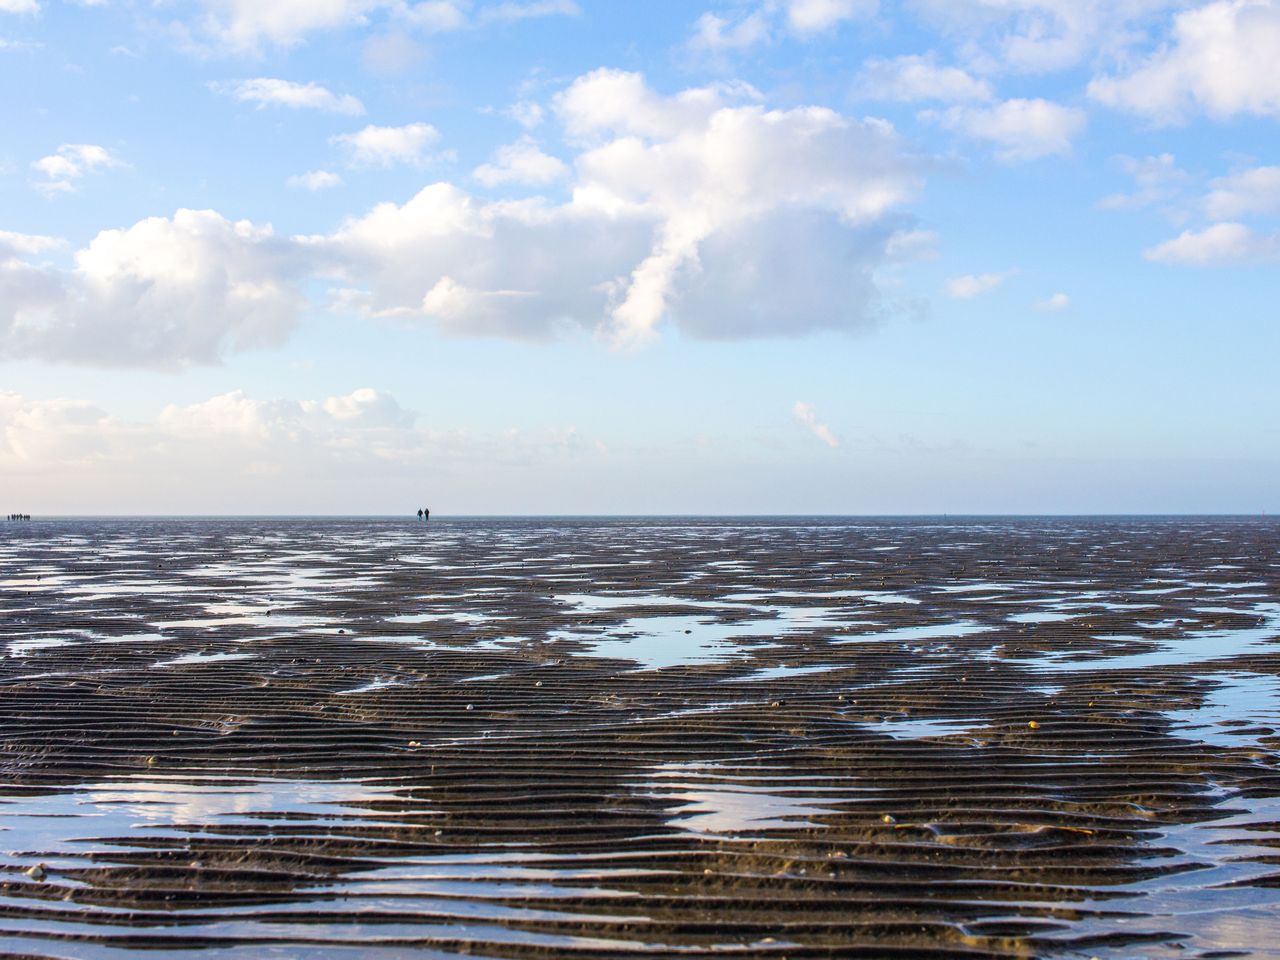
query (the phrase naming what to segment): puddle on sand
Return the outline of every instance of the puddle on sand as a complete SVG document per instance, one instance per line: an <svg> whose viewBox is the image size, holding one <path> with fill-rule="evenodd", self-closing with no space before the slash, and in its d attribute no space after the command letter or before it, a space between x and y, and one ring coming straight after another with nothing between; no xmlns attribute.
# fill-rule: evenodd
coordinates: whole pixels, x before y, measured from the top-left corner
<svg viewBox="0 0 1280 960"><path fill-rule="evenodd" d="M508 617L488 614L448 611L396 615L385 618L388 623L403 624L446 623L451 622L473 625L482 625L493 621L510 619Z"/></svg>
<svg viewBox="0 0 1280 960"><path fill-rule="evenodd" d="M1029 624L1061 622L1077 619L1084 614L1053 612L1030 612L1011 615L1007 618L1011 623Z"/></svg>
<svg viewBox="0 0 1280 960"><path fill-rule="evenodd" d="M7 645L11 656L23 657L30 653L41 650L50 649L69 645L75 642L75 639L68 637L37 637L28 639L10 641Z"/></svg>
<svg viewBox="0 0 1280 960"><path fill-rule="evenodd" d="M80 866L88 855L129 849L128 842L186 827L218 823L287 821L302 814L335 822L341 813L355 813L367 819L372 813L362 805L394 794L393 788L354 781L300 781L263 778L241 779L208 777L192 782L159 774L81 783L38 796L6 795L0 787L0 855L9 867L24 868L39 862L53 869Z"/></svg>
<svg viewBox="0 0 1280 960"><path fill-rule="evenodd" d="M1244 674L1212 677L1221 684L1205 696L1202 705L1196 708L1165 711L1165 715L1174 725L1172 733L1177 736L1225 747L1246 747L1258 745L1258 737L1274 735L1275 728L1280 728L1280 678L1274 675Z"/></svg>
<svg viewBox="0 0 1280 960"><path fill-rule="evenodd" d="M769 829L800 829L815 823L814 818L833 812L836 804L849 797L833 797L821 787L807 788L786 777L751 776L749 784L734 782L726 772L710 764L669 763L661 765L655 770L643 796L680 802L669 811L667 823L697 834L730 834Z"/></svg>
<svg viewBox="0 0 1280 960"><path fill-rule="evenodd" d="M254 655L249 653L193 652L169 660L156 663L155 667L161 667L191 665L252 659Z"/></svg>
<svg viewBox="0 0 1280 960"><path fill-rule="evenodd" d="M849 665L846 664L798 665L794 666L784 665L762 668L742 677L732 678L733 682L747 682L779 679L816 673L828 672L841 669Z"/></svg>
<svg viewBox="0 0 1280 960"><path fill-rule="evenodd" d="M932 624L903 627L846 637L831 642L835 644L842 644L876 642L900 642L922 640L957 638L980 633L988 632L994 628L971 622L959 622L947 624Z"/></svg>
<svg viewBox="0 0 1280 960"><path fill-rule="evenodd" d="M1252 610L1238 612L1265 617L1263 625L1235 630L1216 630L1188 633L1184 636L1172 639L1153 639L1142 637L1128 637L1124 638L1158 643L1159 649L1147 652L1091 659L1069 660L1060 654L1046 658L1025 661L1034 669L1079 672L1116 669L1135 669L1156 666L1195 664L1227 659L1253 652L1280 651L1280 645L1274 643L1280 636L1280 603L1257 604Z"/></svg>
<svg viewBox="0 0 1280 960"><path fill-rule="evenodd" d="M635 661L650 669L709 662L721 662L744 655L748 648L742 641L753 639L759 641L749 645L752 649L776 645L775 641L784 636L808 631L847 626L865 622L850 618L847 611L830 608L776 605L762 610L773 615L751 620L728 622L709 619L709 615L665 615L627 618L621 625L605 627L596 635L575 631L556 631L550 636L554 640L570 640L588 644L588 656Z"/></svg>
<svg viewBox="0 0 1280 960"><path fill-rule="evenodd" d="M895 739L922 739L949 736L966 732L985 725L985 721L972 718L957 719L953 718L888 718L877 724L872 724L867 728L876 733L886 734Z"/></svg>
<svg viewBox="0 0 1280 960"><path fill-rule="evenodd" d="M569 639L588 644L588 656L603 658L631 660L651 669L730 659L742 653L737 641L750 637L769 638L772 621L753 621L737 624L730 624L708 621L704 616L663 616L628 618L621 626L609 629L609 634L626 634L621 638L596 639L584 634L562 631L553 634L553 639Z"/></svg>
<svg viewBox="0 0 1280 960"><path fill-rule="evenodd" d="M1195 864L1199 869L1167 874L1118 888L1142 895L1135 905L1141 911L1120 922L1126 933L1182 933L1176 955L1197 956L1201 950L1221 951L1220 956L1280 957L1280 919L1275 912L1276 888L1256 882L1275 875L1274 853L1280 838L1280 799L1232 797L1224 794L1217 806L1226 816L1212 821L1163 827L1149 842L1153 848L1173 848L1179 851L1168 863ZM1129 948L1091 949L1090 955L1111 958L1174 955ZM1080 909L1117 907L1115 901L1080 902Z"/></svg>

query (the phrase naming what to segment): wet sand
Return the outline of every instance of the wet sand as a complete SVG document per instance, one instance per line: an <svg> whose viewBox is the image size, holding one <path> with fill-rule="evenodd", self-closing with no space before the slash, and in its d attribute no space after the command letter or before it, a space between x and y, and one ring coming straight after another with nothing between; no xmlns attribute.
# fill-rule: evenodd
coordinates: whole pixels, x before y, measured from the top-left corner
<svg viewBox="0 0 1280 960"><path fill-rule="evenodd" d="M0 531L0 957L197 956L201 958L674 955L813 957L1280 957L1280 522L1186 519L1004 520L33 521Z"/></svg>

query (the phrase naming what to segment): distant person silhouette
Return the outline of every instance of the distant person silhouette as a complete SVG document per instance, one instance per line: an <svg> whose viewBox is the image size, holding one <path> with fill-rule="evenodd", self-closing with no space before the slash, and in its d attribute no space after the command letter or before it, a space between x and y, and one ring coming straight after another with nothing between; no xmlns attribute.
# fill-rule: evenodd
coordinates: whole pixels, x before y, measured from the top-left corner
<svg viewBox="0 0 1280 960"><path fill-rule="evenodd" d="M423 509L419 508L417 512L418 519L422 521L424 513Z"/></svg>
<svg viewBox="0 0 1280 960"><path fill-rule="evenodd" d="M423 508L423 517L424 521L429 520L430 516L430 512L428 508Z"/></svg>

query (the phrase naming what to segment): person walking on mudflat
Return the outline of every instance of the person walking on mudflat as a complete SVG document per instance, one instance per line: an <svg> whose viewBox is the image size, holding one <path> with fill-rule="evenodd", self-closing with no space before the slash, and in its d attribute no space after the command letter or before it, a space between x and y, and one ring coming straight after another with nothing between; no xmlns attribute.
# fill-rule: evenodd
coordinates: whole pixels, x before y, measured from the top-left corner
<svg viewBox="0 0 1280 960"><path fill-rule="evenodd" d="M423 519L423 515L424 513L423 509L419 508L417 512L418 519L421 520Z"/></svg>

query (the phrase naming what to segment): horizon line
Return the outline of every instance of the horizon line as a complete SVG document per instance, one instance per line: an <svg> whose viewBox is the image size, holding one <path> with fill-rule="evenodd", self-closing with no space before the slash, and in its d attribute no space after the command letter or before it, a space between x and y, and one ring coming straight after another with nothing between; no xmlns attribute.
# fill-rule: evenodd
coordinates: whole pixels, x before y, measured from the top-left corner
<svg viewBox="0 0 1280 960"><path fill-rule="evenodd" d="M479 513L433 514L430 520L423 520L412 513L133 513L39 514L15 512L15 516L30 516L32 521L158 519L220 520L253 519L291 520L326 519L407 520L426 523L432 520L509 519L791 519L799 518L840 519L957 518L1121 518L1276 518L1280 513L1259 512L1219 511L1156 512L1150 513L1119 511L1085 512L1064 511L991 513L987 512L897 512L863 513L828 512L742 513L654 512L618 513Z"/></svg>

